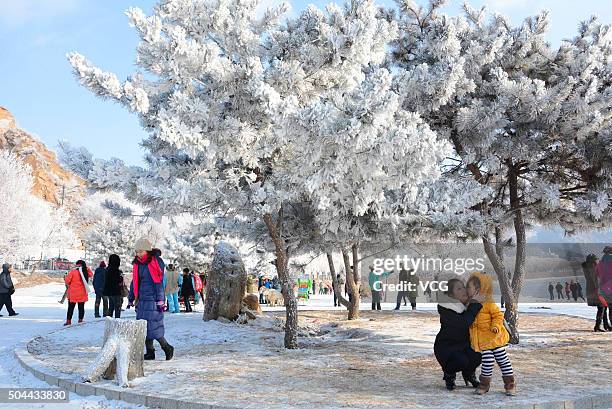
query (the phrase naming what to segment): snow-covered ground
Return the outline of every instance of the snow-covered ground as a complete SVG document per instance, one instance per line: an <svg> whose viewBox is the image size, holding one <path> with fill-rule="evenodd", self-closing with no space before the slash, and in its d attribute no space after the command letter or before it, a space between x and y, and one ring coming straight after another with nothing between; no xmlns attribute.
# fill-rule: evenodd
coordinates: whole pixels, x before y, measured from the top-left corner
<svg viewBox="0 0 612 409"><path fill-rule="evenodd" d="M560 314L585 318L594 319L597 308L590 307L583 302L563 301L561 302L531 302L519 303L519 312L554 314ZM333 307L333 296L329 295L311 295L309 301L299 300L299 309L305 311L310 310L314 311L321 310L335 310L342 311L347 310L343 307ZM437 311L437 303L430 303L418 302L416 307L420 311ZM396 306L395 302L382 302L381 306L383 310L393 310ZM360 306L360 310L371 310L371 302L362 300ZM267 307L263 306L263 311L284 311L284 307ZM401 311L406 311L410 310L410 305L406 306L401 305Z"/></svg>
<svg viewBox="0 0 612 409"><path fill-rule="evenodd" d="M20 315L8 318L6 310L0 312L4 317L0 318L0 388L14 387L49 388L48 384L39 380L22 368L13 355L14 348L37 336L46 334L61 327L65 320L66 316L67 303L63 304L57 303L64 291L64 285L52 283L33 287L17 289L13 297L13 307ZM87 408L92 409L100 407L103 402L105 408L111 407L132 408L142 407L96 397L83 398L78 395L70 393L70 404L1 404L0 407L20 409L29 408L68 409ZM86 320L93 320L94 297L90 297L90 301L86 305ZM79 312L75 311L74 322ZM134 316L133 310L127 314Z"/></svg>
<svg viewBox="0 0 612 409"><path fill-rule="evenodd" d="M306 349L298 351L283 351L279 321L273 318L259 319L253 324L245 326L215 322L203 323L201 319L202 303L196 307L197 314L178 314L168 316L166 322L169 341L177 347L177 360L167 363L163 360L147 363L148 376L134 382L136 388L150 383L168 385L169 381L176 378L177 395L181 396L181 387L193 381L206 383L211 388L226 388L239 383L246 385L244 377L239 375L247 370L257 379L260 373L294 382L290 387L299 396L308 396L309 388L320 391L324 388L313 381L304 381L300 372L326 368L340 377L369 370L362 361L382 347L385 351L381 357L387 366L410 366L412 361L431 354L433 338L439 327L437 319L434 315L422 313L435 311L436 303L419 303L417 314L412 313L408 305L399 312L385 311L379 316L372 312L372 318L349 323L342 319L344 307L333 307L332 297L316 295L308 301L300 301L301 319L300 324L317 336L312 338L302 337L301 341ZM52 283L18 290L13 297L15 310L21 314L15 318L0 317L0 325L3 334L0 338L0 387L45 387L49 386L22 369L13 356L13 349L34 337L43 336L38 352L41 359L64 353L66 358L58 362L51 359L47 362L52 366L58 365L60 370L82 370L84 359L90 359L101 340L104 320L93 320L93 296L86 306L86 320L89 324L61 330L67 306L57 303L63 291L63 285ZM541 314L562 314L593 319L595 311L584 303L521 303L520 311ZM119 407L132 408L136 406L94 397L83 398L71 393L71 404L27 406L45 408L74 408ZM548 344L560 341L558 332L554 335L533 331L523 338L529 346ZM186 378L181 376L181 367L203 358L207 362L195 371L185 371ZM285 362L298 354L308 354L311 358L299 361L299 367L286 366ZM264 400L266 393L274 393L274 386L264 386L261 391L250 392ZM590 322L573 320L570 325L584 325L584 333L593 327ZM291 405L296 402L295 398L277 401L273 406ZM264 311L275 312L282 317L283 307L264 307ZM347 402L348 397L337 389L338 402ZM320 408L327 398L322 394L314 399ZM395 303L383 303L383 310L393 310ZM124 312L124 317L134 317L134 310ZM362 302L362 310L370 309L369 302ZM392 391L385 386L381 396ZM23 405L1 406L22 409ZM417 324L418 331L408 330Z"/></svg>

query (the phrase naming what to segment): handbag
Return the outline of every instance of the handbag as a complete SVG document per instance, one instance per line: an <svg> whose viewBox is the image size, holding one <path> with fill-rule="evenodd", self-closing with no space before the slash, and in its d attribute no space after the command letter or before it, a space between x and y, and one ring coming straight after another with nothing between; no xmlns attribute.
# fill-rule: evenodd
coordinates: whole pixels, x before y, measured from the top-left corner
<svg viewBox="0 0 612 409"><path fill-rule="evenodd" d="M129 291L127 287L123 282L121 285L121 297L128 297L129 295Z"/></svg>
<svg viewBox="0 0 612 409"><path fill-rule="evenodd" d="M9 278L8 274L3 274L5 273L1 274L0 275L0 286L5 287L3 288L10 289L12 286L12 284Z"/></svg>

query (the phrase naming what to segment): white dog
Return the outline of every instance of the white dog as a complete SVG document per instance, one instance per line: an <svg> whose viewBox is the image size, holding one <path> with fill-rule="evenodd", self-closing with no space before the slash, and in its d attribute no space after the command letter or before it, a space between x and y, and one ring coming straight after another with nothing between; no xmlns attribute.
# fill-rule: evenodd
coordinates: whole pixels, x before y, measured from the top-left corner
<svg viewBox="0 0 612 409"><path fill-rule="evenodd" d="M282 293L276 290L267 288L262 286L259 290L260 293L263 294L268 303L269 306L279 306L284 305L284 298Z"/></svg>

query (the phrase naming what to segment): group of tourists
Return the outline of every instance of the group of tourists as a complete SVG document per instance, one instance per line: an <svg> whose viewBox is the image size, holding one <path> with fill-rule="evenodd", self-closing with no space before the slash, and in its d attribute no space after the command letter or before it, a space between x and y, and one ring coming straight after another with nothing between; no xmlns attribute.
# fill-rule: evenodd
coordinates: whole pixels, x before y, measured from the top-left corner
<svg viewBox="0 0 612 409"><path fill-rule="evenodd" d="M557 282L554 286L552 282L549 282L548 289L550 300L553 301L555 300L555 291L556 289L557 300L570 300L570 294L576 303L579 298L586 302L583 293L583 288L578 280L570 280L570 282L566 281L563 285L561 282ZM565 298L563 295L563 291L565 291Z"/></svg>
<svg viewBox="0 0 612 409"><path fill-rule="evenodd" d="M65 326L71 325L75 308L78 308L78 323L83 323L85 314L85 304L88 300L88 295L90 291L90 279L96 295L95 308L95 317L100 317L99 307L101 303L103 307L102 315L120 319L122 310L123 298L128 297L128 308L135 307L137 319L147 320L147 333L145 341L146 350L144 360L155 360L154 340L158 342L165 354L166 361L173 358L174 348L165 340L164 315L166 308L166 288L173 290L172 286L166 287L167 281L174 281L173 276L168 280L169 273L174 270L166 269L160 250L152 248L150 241L145 238L141 238L136 242L134 250L135 257L132 263L132 280L129 290L126 285L123 272L120 268L121 261L119 255L113 254L109 257L108 264L102 261L94 273L83 260L76 261L75 268L65 276L66 291L60 303L68 299L68 308Z"/></svg>
<svg viewBox="0 0 612 409"><path fill-rule="evenodd" d="M64 326L71 325L75 308L78 308L78 323L83 323L85 314L85 304L89 299L88 295L91 289L90 284L91 278L95 294L94 315L97 318L109 316L109 317L120 318L122 310L123 300L129 294L124 279L123 272L120 268L121 261L119 255L113 254L109 256L108 264L103 260L93 273L84 260L78 260L75 264L75 268L67 273L64 279L66 287L63 297L59 302L64 303L68 298L68 307L66 319ZM100 307L102 303L102 315L100 315Z"/></svg>
<svg viewBox="0 0 612 409"><path fill-rule="evenodd" d="M412 310L416 310L419 284L419 278L413 269L407 269L404 265L400 270L398 279L398 283L396 287L398 289L396 299L396 306L393 310L400 310L402 303L405 307L409 301ZM374 271L374 266L370 265L368 280L371 293L372 303L371 310L381 310L382 295L384 290L382 280L386 279L394 273L394 271L378 273Z"/></svg>
<svg viewBox="0 0 612 409"><path fill-rule="evenodd" d="M165 292L168 304L166 310L172 313L176 313L180 312L180 300L182 299L185 306L185 312L194 312L190 301L193 301L196 306L200 300L204 301L204 291L206 283L206 278L205 274L196 271L192 271L188 268L183 268L182 274L178 274L174 265L169 265L167 274L164 281Z"/></svg>

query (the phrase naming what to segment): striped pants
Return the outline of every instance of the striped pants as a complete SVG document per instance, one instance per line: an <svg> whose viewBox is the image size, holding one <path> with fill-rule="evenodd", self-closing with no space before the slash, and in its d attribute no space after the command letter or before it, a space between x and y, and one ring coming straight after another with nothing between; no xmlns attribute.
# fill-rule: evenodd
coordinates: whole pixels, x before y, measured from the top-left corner
<svg viewBox="0 0 612 409"><path fill-rule="evenodd" d="M481 376L486 377L492 377L494 362L497 362L501 370L503 376L513 376L513 370L512 365L507 355L506 350L506 346L490 350L485 350L481 352L482 360L481 372Z"/></svg>

